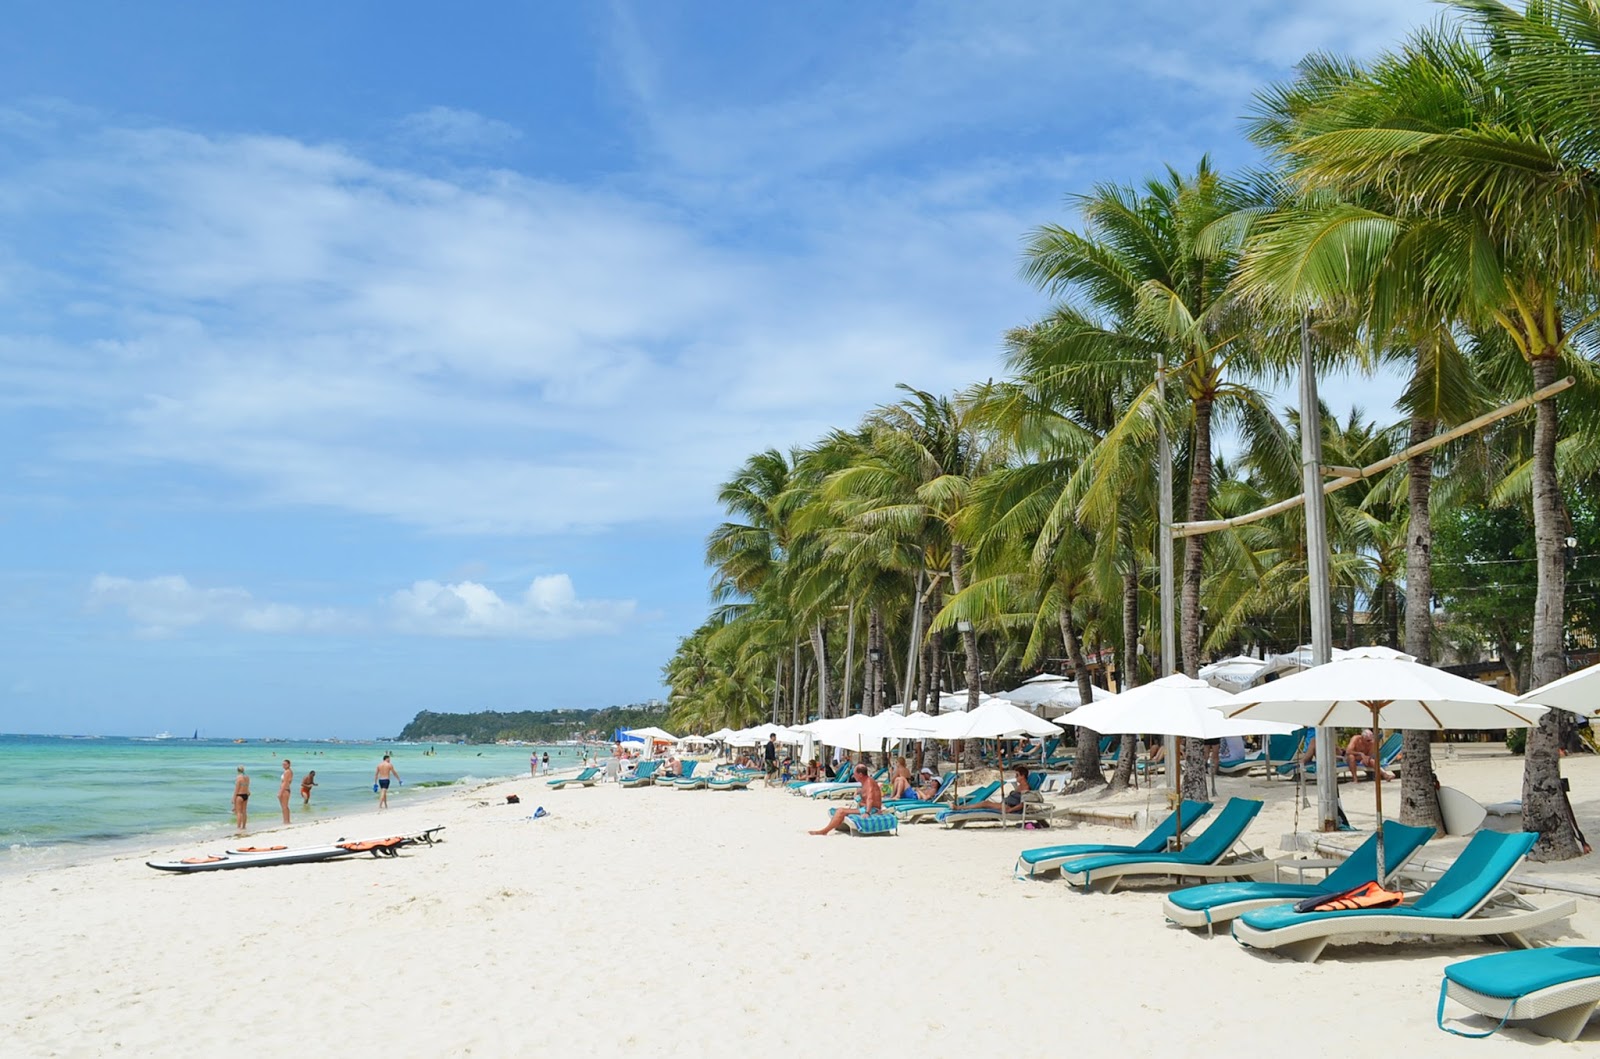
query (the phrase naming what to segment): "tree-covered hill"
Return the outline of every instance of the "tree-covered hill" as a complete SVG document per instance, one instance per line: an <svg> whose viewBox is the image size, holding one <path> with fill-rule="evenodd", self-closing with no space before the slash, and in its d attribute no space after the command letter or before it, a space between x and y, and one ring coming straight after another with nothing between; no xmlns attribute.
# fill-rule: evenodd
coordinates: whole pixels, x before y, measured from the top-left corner
<svg viewBox="0 0 1600 1059"><path fill-rule="evenodd" d="M421 741L491 743L500 740L521 740L531 742L550 742L572 739L606 739L618 727L628 728L661 725L667 710L665 703L653 702L597 709L560 709L537 711L454 713L420 711L396 737L403 741Z"/></svg>

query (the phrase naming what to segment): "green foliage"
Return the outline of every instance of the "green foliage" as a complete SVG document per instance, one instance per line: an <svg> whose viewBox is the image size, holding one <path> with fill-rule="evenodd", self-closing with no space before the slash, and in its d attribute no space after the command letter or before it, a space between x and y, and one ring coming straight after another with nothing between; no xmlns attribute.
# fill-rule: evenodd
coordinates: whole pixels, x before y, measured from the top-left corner
<svg viewBox="0 0 1600 1059"><path fill-rule="evenodd" d="M420 711L398 736L401 741L491 743L505 739L544 743L577 738L605 739L618 727L628 728L660 725L666 713L665 704L645 703L599 709L561 709L542 711L451 713Z"/></svg>
<svg viewBox="0 0 1600 1059"><path fill-rule="evenodd" d="M1522 755L1525 751L1527 739L1527 728L1518 727L1507 730L1506 743L1508 750L1515 755Z"/></svg>

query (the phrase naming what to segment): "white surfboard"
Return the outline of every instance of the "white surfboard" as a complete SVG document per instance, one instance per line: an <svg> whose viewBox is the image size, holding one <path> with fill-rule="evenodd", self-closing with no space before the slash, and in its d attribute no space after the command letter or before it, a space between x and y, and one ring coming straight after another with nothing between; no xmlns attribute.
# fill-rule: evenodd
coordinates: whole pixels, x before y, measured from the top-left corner
<svg viewBox="0 0 1600 1059"><path fill-rule="evenodd" d="M1439 802L1445 833L1449 835L1467 835L1478 829L1488 815L1485 807L1457 789L1441 786L1438 790Z"/></svg>

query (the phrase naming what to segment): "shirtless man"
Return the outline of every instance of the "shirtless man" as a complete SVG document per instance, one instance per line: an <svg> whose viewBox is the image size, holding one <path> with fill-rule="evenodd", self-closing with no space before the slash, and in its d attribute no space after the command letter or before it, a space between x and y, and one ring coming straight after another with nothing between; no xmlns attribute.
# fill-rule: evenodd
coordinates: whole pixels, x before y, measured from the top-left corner
<svg viewBox="0 0 1600 1059"><path fill-rule="evenodd" d="M810 835L825 835L839 828L847 817L855 815L868 815L883 811L882 792L878 784L871 779L870 769L864 763L855 767L855 777L860 785L859 806L847 806L836 809L827 825L820 829L809 831Z"/></svg>
<svg viewBox="0 0 1600 1059"><path fill-rule="evenodd" d="M392 779L397 781L401 778L392 763L390 753L385 753L375 772L375 781L379 788L378 808L386 808L388 790Z"/></svg>
<svg viewBox="0 0 1600 1059"><path fill-rule="evenodd" d="M278 800L282 809L283 823L287 824L291 822L289 804L294 775L289 759L284 759L278 794Z"/></svg>
<svg viewBox="0 0 1600 1059"><path fill-rule="evenodd" d="M1367 769L1381 772L1383 780L1394 780L1394 775L1386 770L1381 769L1376 756L1377 748L1374 734L1371 729L1366 729L1351 738L1346 747L1345 754L1347 764L1350 769L1353 781L1360 783L1360 769Z"/></svg>
<svg viewBox="0 0 1600 1059"><path fill-rule="evenodd" d="M249 777L245 772L244 765L239 765L237 769L233 798L233 808L236 820L236 825L240 833L245 832L247 821L247 804L249 796Z"/></svg>

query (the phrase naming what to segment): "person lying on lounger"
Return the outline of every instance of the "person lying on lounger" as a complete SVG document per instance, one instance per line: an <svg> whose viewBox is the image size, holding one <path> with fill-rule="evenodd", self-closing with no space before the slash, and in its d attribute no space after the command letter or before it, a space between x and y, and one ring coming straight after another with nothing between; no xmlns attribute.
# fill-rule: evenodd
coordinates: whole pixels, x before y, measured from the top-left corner
<svg viewBox="0 0 1600 1059"><path fill-rule="evenodd" d="M895 759L891 775L891 788L890 797L898 799L910 796L914 790L912 777L906 760L902 755Z"/></svg>
<svg viewBox="0 0 1600 1059"><path fill-rule="evenodd" d="M1005 814L1018 813L1023 810L1023 796L1032 790L1031 786L1028 765L1018 765L1013 768L1015 776L1015 788L1000 802L991 799L972 805L961 806L961 810L984 809L996 811Z"/></svg>
<svg viewBox="0 0 1600 1059"><path fill-rule="evenodd" d="M925 766L920 771L921 786L916 789L916 796L925 801L931 801L939 791L940 779L933 769Z"/></svg>
<svg viewBox="0 0 1600 1059"><path fill-rule="evenodd" d="M820 829L809 831L810 835L825 835L839 828L847 817L855 815L868 815L883 811L882 790L871 777L870 769L865 764L858 764L855 768L855 776L860 788L858 805L842 807L834 811L827 825Z"/></svg>

